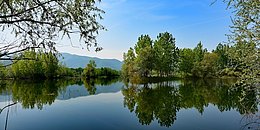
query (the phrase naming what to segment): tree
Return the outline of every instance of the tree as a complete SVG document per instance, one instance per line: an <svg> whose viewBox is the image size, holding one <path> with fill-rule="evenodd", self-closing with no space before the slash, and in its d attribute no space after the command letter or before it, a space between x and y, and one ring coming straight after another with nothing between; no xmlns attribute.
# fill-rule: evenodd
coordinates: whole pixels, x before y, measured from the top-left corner
<svg viewBox="0 0 260 130"><path fill-rule="evenodd" d="M259 10L260 5L260 1L258 0L249 0L245 1L237 0L225 0L225 2L227 2L229 8L233 10L234 16L232 20L233 23L231 35L230 33L229 38L229 43L234 46L234 50L233 48L229 53L229 56L232 60L232 64L235 68L239 67L243 69L241 72L239 76L240 77L242 81L239 81L245 85L248 83L252 85L253 84L257 83L256 84L260 82L259 78L260 70L260 30L259 32L260 24L260 8Z"/></svg>
<svg viewBox="0 0 260 130"><path fill-rule="evenodd" d="M208 77L214 77L216 76L217 68L217 64L218 58L219 58L217 54L213 52L214 53L205 53L203 60L200 62L200 66L201 70L202 70L201 75L203 78Z"/></svg>
<svg viewBox="0 0 260 130"><path fill-rule="evenodd" d="M191 74L193 66L194 66L194 55L193 50L188 48L185 48L180 50L179 70L182 72L184 72L185 77L189 75L190 74Z"/></svg>
<svg viewBox="0 0 260 130"><path fill-rule="evenodd" d="M100 0L35 0L26 1L18 0L2 0L0 3L0 28L7 33L12 32L9 34L15 37L14 41L10 41L3 46L0 47L0 60L14 60L11 55L15 54L19 55L23 51L34 48L39 48L52 51L56 51L55 45L58 38L65 36L69 37L73 34L79 34L80 38L84 41L88 48L93 44L97 51L102 49L98 45L95 39L99 30L103 30L105 28L97 21L102 18L101 14L105 12L96 6L96 2L100 2ZM25 58L19 57L14 58L17 59L23 59Z"/></svg>
<svg viewBox="0 0 260 130"><path fill-rule="evenodd" d="M0 79L6 78L6 74L7 75L6 69L2 63L0 63Z"/></svg>
<svg viewBox="0 0 260 130"><path fill-rule="evenodd" d="M40 53L42 60L42 69L43 67L45 77L49 78L53 78L53 77L57 76L59 66L59 62L57 56L51 52L47 52L49 53L44 53L42 56Z"/></svg>
<svg viewBox="0 0 260 130"><path fill-rule="evenodd" d="M163 33L160 33L157 37L157 41L156 39L154 44L155 62L155 69L161 76L163 75L167 75L167 76L174 71L177 65L178 61L178 49L175 45L175 38L173 38L172 34L171 34L167 32Z"/></svg>
<svg viewBox="0 0 260 130"><path fill-rule="evenodd" d="M137 45L136 43L134 48L137 55L141 55L140 54L142 50L143 49L147 47L153 48L152 47L152 42L153 42L149 35L141 35L138 39Z"/></svg>
<svg viewBox="0 0 260 130"><path fill-rule="evenodd" d="M136 63L138 68L138 72L141 76L148 77L148 76L151 72L153 68L154 62L154 58L152 44L152 39L148 36L150 35L141 35L138 39L138 41L136 45L135 46L135 51L137 55L136 58Z"/></svg>
<svg viewBox="0 0 260 130"><path fill-rule="evenodd" d="M59 66L58 60L54 54L50 52L48 53L44 53L36 52L33 50L29 50L31 51L26 51L22 53L23 57L29 59L34 59L32 60L27 60L29 61L24 60L20 60L11 66L14 78L52 78L57 77Z"/></svg>
<svg viewBox="0 0 260 130"><path fill-rule="evenodd" d="M193 49L195 58L195 62L199 62L203 60L204 55L207 51L207 49L203 49L202 41L201 43L200 41L194 49Z"/></svg>
<svg viewBox="0 0 260 130"><path fill-rule="evenodd" d="M97 75L95 73L96 65L96 64L94 60L90 60L83 72L83 76L89 78L93 78Z"/></svg>
<svg viewBox="0 0 260 130"><path fill-rule="evenodd" d="M39 54L34 51L30 50L32 51L26 51L22 53L23 57L30 59L36 59L34 60L27 60L29 61L22 60L16 62L18 63L13 64L12 67L13 74L14 78L37 78L44 77L44 71L42 67L41 56L40 58Z"/></svg>
<svg viewBox="0 0 260 130"><path fill-rule="evenodd" d="M228 56L229 46L225 44L224 45L220 43L219 43L216 48L213 52L214 52L219 55L218 64L218 69L220 70L226 68L228 64L229 59Z"/></svg>
<svg viewBox="0 0 260 130"><path fill-rule="evenodd" d="M133 48L130 48L127 53L124 53L123 57L124 61L123 59L124 64L122 66L122 74L124 78L128 79L134 76L136 72L136 67L135 62L136 58Z"/></svg>
<svg viewBox="0 0 260 130"><path fill-rule="evenodd" d="M194 66L192 70L192 75L196 77L202 77L200 73L202 70L200 69L202 69L200 65L200 62L203 60L204 56L204 55L207 51L207 49L203 49L202 41L201 43L200 41L194 49L193 48L194 56Z"/></svg>

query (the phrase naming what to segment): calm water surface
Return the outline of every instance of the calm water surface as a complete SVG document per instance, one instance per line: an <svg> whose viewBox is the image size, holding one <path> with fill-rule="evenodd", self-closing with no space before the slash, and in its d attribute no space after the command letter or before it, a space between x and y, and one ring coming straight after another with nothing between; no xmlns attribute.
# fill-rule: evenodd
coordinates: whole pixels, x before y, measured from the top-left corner
<svg viewBox="0 0 260 130"><path fill-rule="evenodd" d="M238 89L231 88L233 81L213 80L189 80L183 81L179 80L167 81L163 81L155 83L139 84L125 84L116 80L91 80L87 81L75 80L58 80L54 81L31 82L27 81L0 81L0 129L7 130L174 130L229 130L252 129L259 129L258 124L260 114L258 112L258 96L256 91L247 91L237 88Z"/></svg>

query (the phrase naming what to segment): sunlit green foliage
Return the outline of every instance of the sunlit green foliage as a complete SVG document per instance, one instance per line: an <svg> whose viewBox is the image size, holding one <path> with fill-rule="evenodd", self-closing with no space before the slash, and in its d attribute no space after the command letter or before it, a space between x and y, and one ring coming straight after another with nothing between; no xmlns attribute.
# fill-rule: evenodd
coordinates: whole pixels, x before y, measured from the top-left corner
<svg viewBox="0 0 260 130"><path fill-rule="evenodd" d="M89 78L94 78L96 76L95 73L96 66L95 61L91 60L90 60L83 72L83 76Z"/></svg>
<svg viewBox="0 0 260 130"><path fill-rule="evenodd" d="M154 43L155 61L155 69L160 76L168 76L172 74L176 69L178 61L178 49L175 44L175 38L170 33L166 32L164 33L160 33Z"/></svg>
<svg viewBox="0 0 260 130"><path fill-rule="evenodd" d="M184 48L180 50L179 65L179 71L184 74L183 76L185 77L190 76L194 65L194 53L192 49L186 48Z"/></svg>
<svg viewBox="0 0 260 130"><path fill-rule="evenodd" d="M23 57L25 57L30 60L20 60L15 63L12 65L12 69L13 77L16 78L53 78L57 76L58 67L58 60L54 54L52 53L38 53L34 51L26 51L23 53Z"/></svg>
<svg viewBox="0 0 260 130"><path fill-rule="evenodd" d="M193 68L193 76L202 78L209 77L207 78L212 77L216 77L217 71L218 70L217 67L218 56L217 54L213 52L214 53L205 53L203 58L202 61L198 62L195 62L195 64Z"/></svg>
<svg viewBox="0 0 260 130"><path fill-rule="evenodd" d="M150 35L140 35L142 36L138 38L138 41L136 45L135 46L136 57L137 71L139 75L146 77L148 77L151 73L154 66L154 52L152 44L153 41L152 40L149 36Z"/></svg>
<svg viewBox="0 0 260 130"><path fill-rule="evenodd" d="M136 58L133 48L130 48L126 54L125 52L123 56L124 62L123 60L124 64L122 66L122 76L125 78L130 78L135 76L136 74L137 76L137 68L135 63L136 59Z"/></svg>
<svg viewBox="0 0 260 130"><path fill-rule="evenodd" d="M1 62L0 65L0 79L5 78L7 75L7 71L5 66L4 68L4 66Z"/></svg>
<svg viewBox="0 0 260 130"><path fill-rule="evenodd" d="M229 46L228 45L219 43L216 48L216 49L212 51L215 52L217 55L218 53L219 58L217 62L219 63L217 63L218 65L218 69L223 69L227 67L229 60L228 54L229 48Z"/></svg>
<svg viewBox="0 0 260 130"><path fill-rule="evenodd" d="M135 44L135 49L130 48L127 53L124 53L124 63L122 67L122 73L123 77L130 78L139 77L137 76L144 77L150 77L154 75L153 72L157 73L157 75L162 76L166 76L173 75L173 72L175 72L177 67L179 51L177 47L175 45L175 38L173 38L172 34L171 34L167 32L163 33L160 33L155 41L153 42L149 35L141 35L138 39L136 46Z"/></svg>
<svg viewBox="0 0 260 130"><path fill-rule="evenodd" d="M2 65L0 65L0 79L12 78L21 79L53 79L57 78L74 77L79 77L83 76L86 78L95 78L99 77L106 78L118 76L120 75L120 71L114 70L110 68L96 68L95 62L93 60L88 64L86 68L68 68L64 65L59 62L57 57L59 57L57 55L50 52L46 53L42 52L37 52L33 50L30 51L26 51L22 53L26 60L22 60L14 61L14 63L10 66L6 67Z"/></svg>
<svg viewBox="0 0 260 130"><path fill-rule="evenodd" d="M84 67L83 74L82 72L83 77L88 79L93 78L99 78L97 77L102 78L100 77L105 78L117 77L121 74L116 70L112 70L114 69L103 67L105 68L101 67L103 68L96 68L96 63L94 62L96 61L90 60L86 67L85 69Z"/></svg>
<svg viewBox="0 0 260 130"><path fill-rule="evenodd" d="M237 72L238 76L241 80L241 82L244 82L244 85L253 83L258 83L260 82L259 78L260 74L260 22L260 1L258 0L249 0L245 1L237 0L225 0L226 3L227 1L228 7L232 10L233 10L234 17L232 19L233 24L232 28L232 32L229 36L229 43L234 47L228 53L232 61L230 62L232 63L230 67L233 71Z"/></svg>

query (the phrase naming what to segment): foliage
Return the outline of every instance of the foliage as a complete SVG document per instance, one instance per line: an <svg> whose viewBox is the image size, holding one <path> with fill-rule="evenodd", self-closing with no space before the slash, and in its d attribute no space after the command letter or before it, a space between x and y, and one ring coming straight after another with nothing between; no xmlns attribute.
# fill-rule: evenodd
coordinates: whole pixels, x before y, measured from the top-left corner
<svg viewBox="0 0 260 130"><path fill-rule="evenodd" d="M2 0L0 3L0 24L1 30L5 31L8 33L12 32L11 34L16 38L12 41L5 43L7 45L0 48L1 53L0 56L1 59L6 59L5 56L12 56L13 53L18 55L22 52L29 49L35 48L39 48L52 51L56 51L55 45L56 45L56 39L66 36L71 39L71 35L77 34L84 42L88 48L93 44L97 51L102 49L98 45L96 41L96 37L99 30L103 30L105 28L97 22L102 18L101 14L105 12L98 8L95 4L101 0L47 0L32 0L28 1L16 0ZM16 57L16 60L21 59L21 57ZM11 60L14 58L9 58L7 59Z"/></svg>
<svg viewBox="0 0 260 130"><path fill-rule="evenodd" d="M180 71L184 73L184 77L186 77L191 74L193 66L194 66L194 54L192 49L186 48L184 48L180 50L179 70Z"/></svg>
<svg viewBox="0 0 260 130"><path fill-rule="evenodd" d="M22 56L33 60L19 60L15 63L12 65L12 69L13 77L16 78L53 78L57 76L58 65L58 61L56 57L53 53L49 52L50 53L38 53L32 50L33 51L25 51Z"/></svg>
<svg viewBox="0 0 260 130"><path fill-rule="evenodd" d="M200 65L203 59L205 54L207 51L207 49L203 49L203 46L201 42L199 42L195 48L193 50L194 57L194 61L193 66L194 64L192 71L192 75L195 77L203 77L201 73L203 68L202 69Z"/></svg>
<svg viewBox="0 0 260 130"><path fill-rule="evenodd" d="M96 65L94 60L90 60L89 63L89 65L88 63L85 69L84 67L83 74L82 72L83 77L88 79L92 78L96 78L101 77L105 78L118 77L120 75L118 71L116 70L114 70L110 68L105 68L107 67L103 68L104 67L100 68L96 68Z"/></svg>
<svg viewBox="0 0 260 130"><path fill-rule="evenodd" d="M152 39L148 36L150 35L140 35L142 36L138 38L138 41L136 45L135 46L136 58L137 70L138 74L142 76L147 77L149 76L153 68L154 64L154 54L152 46Z"/></svg>
<svg viewBox="0 0 260 130"><path fill-rule="evenodd" d="M232 46L225 44L219 43L216 48L216 49L209 53L206 48L203 48L202 42L199 42L196 47L192 49L188 48L184 48L179 50L175 45L175 39L170 33L166 32L164 33L160 33L154 43L148 35L141 35L135 45L135 49L130 48L127 53L124 53L124 63L122 67L122 74L125 79L128 79L132 82L136 82L144 77L154 77L156 73L160 77L166 77L172 76L187 77L207 78L224 77L239 77L245 79L250 82L259 80L260 70L259 71L260 66L259 49L255 43L245 43L241 41Z"/></svg>
<svg viewBox="0 0 260 130"><path fill-rule="evenodd" d="M229 43L234 46L233 47L228 53L231 60L231 64L230 68L232 68L235 72L239 72L238 73L239 78L240 76L241 82L244 82L244 85L254 83L252 84L258 83L260 82L259 78L260 70L260 34L260 30L259 32L260 26L260 9L259 11L260 5L260 1L258 0L249 0L245 1L235 0L225 0L225 2L227 2L229 8L233 10L234 16L232 20L233 22L232 31L230 35L229 36Z"/></svg>
<svg viewBox="0 0 260 130"><path fill-rule="evenodd" d="M217 63L218 65L218 69L223 69L227 67L229 60L228 54L229 48L229 46L225 44L224 45L220 43L219 43L216 48L216 49L212 51L215 52L217 55L218 53L219 58L217 62L219 63Z"/></svg>
<svg viewBox="0 0 260 130"><path fill-rule="evenodd" d="M130 48L126 54L125 52L123 56L124 62L124 64L122 66L122 76L125 78L130 78L135 76L136 74L136 63L135 65L136 58L133 48Z"/></svg>
<svg viewBox="0 0 260 130"><path fill-rule="evenodd" d="M58 72L57 69L58 71L59 66L59 62L57 58L57 56L54 56L56 55L50 52L49 53L41 54L40 55L42 59L43 63L42 61L42 65L44 72L45 77L52 78L56 76Z"/></svg>
<svg viewBox="0 0 260 130"><path fill-rule="evenodd" d="M138 77L149 77L153 76L153 72L155 71L160 76L167 76L172 74L176 69L178 61L179 50L178 49L175 45L175 38L173 38L172 34L166 32L164 33L160 33L155 41L153 46L153 41L150 37L149 35L142 35L139 37L134 49L130 48L127 53L124 53L124 63L122 67L122 73L123 77L131 79L138 79Z"/></svg>
<svg viewBox="0 0 260 130"><path fill-rule="evenodd" d="M202 61L196 64L195 65L193 69L193 70L194 75L192 76L204 78L207 77L217 77L217 66L218 56L217 54L213 52L214 53L205 53L203 58ZM195 74L194 72L195 70L196 72Z"/></svg>
<svg viewBox="0 0 260 130"><path fill-rule="evenodd" d="M7 73L6 69L2 63L0 63L0 79L2 79L6 77Z"/></svg>
<svg viewBox="0 0 260 130"><path fill-rule="evenodd" d="M175 45L175 37L174 39L171 33L166 32L164 33L160 33L157 37L157 41L156 39L154 44L155 60L155 70L161 75L159 76L167 75L167 76L174 72L178 62L178 49Z"/></svg>
<svg viewBox="0 0 260 130"><path fill-rule="evenodd" d="M41 52L37 52L34 50L30 50L32 51L26 51L22 53L23 57L25 57L31 60L21 60L15 61L13 65L8 67L3 66L2 67L0 63L0 79L12 78L21 79L46 79L44 78L51 79L59 78L72 77L79 77L83 76L86 78L95 78L99 77L106 78L117 77L120 75L120 71L114 70L110 68L96 68L96 64L93 60L88 64L86 68L68 68L64 65L59 62L56 54L50 52L46 53Z"/></svg>
<svg viewBox="0 0 260 130"><path fill-rule="evenodd" d="M112 68L103 67L101 68L97 68L95 72L96 76L106 78L113 77L117 76L116 77L120 75L118 71L116 70L110 69Z"/></svg>
<svg viewBox="0 0 260 130"><path fill-rule="evenodd" d="M96 76L95 73L95 68L96 66L95 61L91 60L90 60L83 72L83 76L88 78L92 78Z"/></svg>
<svg viewBox="0 0 260 130"><path fill-rule="evenodd" d="M203 49L202 41L201 43L200 41L194 49L193 48L194 54L194 58L195 62L201 62L203 60L204 56L204 55L207 51L207 49Z"/></svg>

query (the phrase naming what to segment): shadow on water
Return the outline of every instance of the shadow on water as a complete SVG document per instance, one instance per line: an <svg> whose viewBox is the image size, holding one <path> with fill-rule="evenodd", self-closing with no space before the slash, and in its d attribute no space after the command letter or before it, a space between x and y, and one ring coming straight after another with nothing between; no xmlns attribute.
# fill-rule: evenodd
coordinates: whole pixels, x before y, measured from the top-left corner
<svg viewBox="0 0 260 130"><path fill-rule="evenodd" d="M130 112L134 112L140 123L144 125L150 125L155 119L162 126L168 127L172 126L177 119L176 113L182 109L195 108L202 116L205 108L211 104L217 107L220 112L234 110L238 112L245 117L249 115L254 115L258 113L258 93L256 89L253 89L249 91L244 90L242 87L233 88L234 81L230 80L181 80L177 81L168 81L153 83L131 84L126 84L121 93L124 95L124 106L128 108ZM256 127L254 126L248 126L250 125L256 125L257 123L253 124L251 120L251 124L247 119L249 118L244 118L241 120L241 124L244 124L242 129L246 129ZM260 120L259 115L256 121Z"/></svg>

